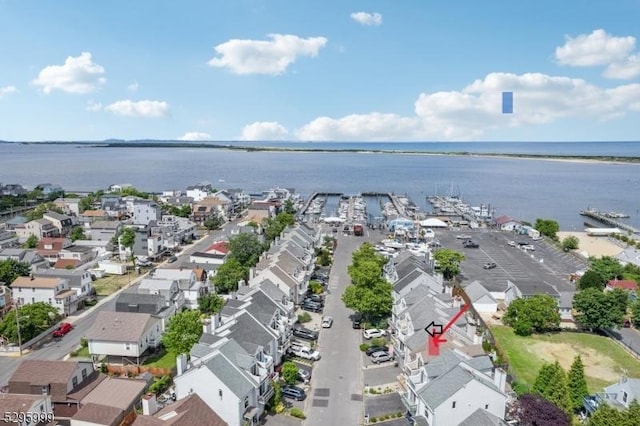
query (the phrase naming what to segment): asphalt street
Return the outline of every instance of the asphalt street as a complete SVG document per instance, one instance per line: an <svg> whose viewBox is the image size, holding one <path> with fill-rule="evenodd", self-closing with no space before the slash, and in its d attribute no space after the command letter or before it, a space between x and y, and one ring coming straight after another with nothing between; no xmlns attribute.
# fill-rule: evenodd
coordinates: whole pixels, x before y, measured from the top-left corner
<svg viewBox="0 0 640 426"><path fill-rule="evenodd" d="M343 425L355 425L363 423L363 382L361 353L358 347L361 341L361 330L353 330L350 317L354 312L345 307L341 299L342 292L351 283L346 269L351 262L351 254L365 241L377 241L382 237L378 232L373 235L367 233L364 237L346 236L337 233L338 244L334 254L334 261L329 280L331 294L327 296L324 314L332 316L334 320L333 327L321 331L319 341L319 350L323 359L315 363L311 383L312 389L305 405L307 418L303 424L310 426ZM326 232L331 233L328 227Z"/></svg>

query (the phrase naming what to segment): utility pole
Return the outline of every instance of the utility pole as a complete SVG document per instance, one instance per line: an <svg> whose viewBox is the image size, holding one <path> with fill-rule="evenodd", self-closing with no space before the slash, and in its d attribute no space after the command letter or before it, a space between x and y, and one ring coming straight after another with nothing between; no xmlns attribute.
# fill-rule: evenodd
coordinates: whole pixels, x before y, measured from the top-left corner
<svg viewBox="0 0 640 426"><path fill-rule="evenodd" d="M22 355L22 344L20 328L19 315L19 302L17 299L15 305L16 316L17 334L18 337L19 353L20 358Z"/></svg>

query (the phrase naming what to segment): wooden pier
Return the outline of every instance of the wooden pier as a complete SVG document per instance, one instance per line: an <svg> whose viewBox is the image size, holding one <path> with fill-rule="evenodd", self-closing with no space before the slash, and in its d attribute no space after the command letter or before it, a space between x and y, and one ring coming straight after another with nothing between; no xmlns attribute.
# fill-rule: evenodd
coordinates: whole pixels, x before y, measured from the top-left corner
<svg viewBox="0 0 640 426"><path fill-rule="evenodd" d="M592 209L581 210L580 215L585 216L614 227L630 232L634 234L640 234L640 230L637 229L630 225L621 222L611 218L603 214L596 210Z"/></svg>

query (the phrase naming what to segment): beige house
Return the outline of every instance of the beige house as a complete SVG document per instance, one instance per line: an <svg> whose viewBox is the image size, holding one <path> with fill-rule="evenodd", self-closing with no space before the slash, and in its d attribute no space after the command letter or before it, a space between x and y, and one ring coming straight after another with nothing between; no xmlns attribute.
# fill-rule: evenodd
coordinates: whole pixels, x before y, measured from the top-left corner
<svg viewBox="0 0 640 426"><path fill-rule="evenodd" d="M18 301L18 305L26 305L40 302L48 304L56 308L60 314L65 316L70 315L76 312L78 307L78 297L75 291L71 289L68 280L59 278L27 277L18 277L11 285L13 298Z"/></svg>

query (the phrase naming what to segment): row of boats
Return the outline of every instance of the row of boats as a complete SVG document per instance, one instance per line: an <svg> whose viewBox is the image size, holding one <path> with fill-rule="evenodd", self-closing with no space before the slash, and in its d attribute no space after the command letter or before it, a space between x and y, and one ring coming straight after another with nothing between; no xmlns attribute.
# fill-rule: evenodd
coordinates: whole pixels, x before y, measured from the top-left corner
<svg viewBox="0 0 640 426"><path fill-rule="evenodd" d="M482 223L490 222L493 220L495 211L491 209L491 204L482 204L479 206L472 206L463 202L461 198L449 196L430 196L426 199L432 206L435 214L445 216L460 216L470 221Z"/></svg>

